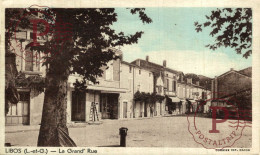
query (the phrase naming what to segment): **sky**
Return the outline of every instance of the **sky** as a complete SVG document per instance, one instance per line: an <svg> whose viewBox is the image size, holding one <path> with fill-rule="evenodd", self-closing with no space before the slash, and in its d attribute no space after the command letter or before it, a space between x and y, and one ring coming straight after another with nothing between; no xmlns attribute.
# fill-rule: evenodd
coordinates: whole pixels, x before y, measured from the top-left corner
<svg viewBox="0 0 260 155"><path fill-rule="evenodd" d="M210 12L216 8L146 8L145 13L154 21L149 24L143 24L139 18L138 14L134 15L131 14L129 9L123 8L116 8L116 12L118 13L118 21L111 26L118 32L122 31L126 34L133 34L138 31L143 31L144 33L137 44L128 45L120 47L123 53L123 57L124 61L131 62L139 58L144 60L148 55L150 61L162 65L163 60L167 60L167 67L187 73L193 73L210 77L217 76L226 72L233 68L236 70L240 70L252 66L252 57L246 59L240 54L236 54L235 50L231 48L220 48L214 51L204 46L214 42L214 38L209 35L211 29L203 29L203 31L198 34L195 30L194 21L202 22L206 20L205 15L210 15Z"/></svg>

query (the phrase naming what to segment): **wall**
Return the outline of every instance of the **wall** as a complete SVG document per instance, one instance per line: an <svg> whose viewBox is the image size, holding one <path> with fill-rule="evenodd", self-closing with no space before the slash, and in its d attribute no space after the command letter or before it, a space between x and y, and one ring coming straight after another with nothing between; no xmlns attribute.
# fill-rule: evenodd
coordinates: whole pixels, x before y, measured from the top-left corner
<svg viewBox="0 0 260 155"><path fill-rule="evenodd" d="M33 64L33 72L34 72L38 74L42 74L44 77L46 74L46 67L44 66L42 66L42 60L40 61L36 61L36 53L38 58L43 56L43 53L40 53L40 55L35 51L33 52L29 50L29 48L25 50L26 45L30 43L31 41L29 37L30 36L30 32L28 31L24 31L26 32L21 32L20 31L21 35L17 33L17 40L16 40L13 38L12 37L11 44L11 48L16 55L17 53L16 59L16 63L18 72L23 71L24 73L25 69L25 64L27 63L31 63ZM33 55L33 62L29 62L27 57L26 56L26 52L29 57L32 53ZM22 43L18 41L22 39L24 40ZM32 72L32 71L26 71L28 72Z"/></svg>
<svg viewBox="0 0 260 155"><path fill-rule="evenodd" d="M239 74L234 72L232 72L224 76L217 78L217 91L220 92L224 92L226 94L233 94L233 93L252 88L252 79L249 77L242 75ZM219 97L223 96L224 95L220 95Z"/></svg>
<svg viewBox="0 0 260 155"><path fill-rule="evenodd" d="M164 73L164 78L165 76L164 81L164 87L167 88L167 82L166 82L168 78L169 82L169 89L166 91L170 92L176 92L177 90L177 75L173 73L166 71ZM176 91L174 91L173 86L174 81L176 81ZM173 94L176 95L175 93Z"/></svg>
<svg viewBox="0 0 260 155"><path fill-rule="evenodd" d="M134 67L130 65L122 63L121 62L120 71L120 88L124 88L128 90L126 93L120 93L119 99L120 101L120 119L123 118L123 102L127 102L127 118L132 118L133 116L133 91L134 87L133 82ZM130 66L132 67L131 72L130 72L129 68Z"/></svg>
<svg viewBox="0 0 260 155"><path fill-rule="evenodd" d="M134 92L138 91L143 92L152 93L154 89L154 84L153 80L154 80L152 72L146 70L138 67L136 67L134 71ZM141 70L141 74L139 74L139 70Z"/></svg>
<svg viewBox="0 0 260 155"><path fill-rule="evenodd" d="M179 83L178 82L177 93L177 97L181 98L182 99L186 98L186 90L185 86L186 88L185 84Z"/></svg>

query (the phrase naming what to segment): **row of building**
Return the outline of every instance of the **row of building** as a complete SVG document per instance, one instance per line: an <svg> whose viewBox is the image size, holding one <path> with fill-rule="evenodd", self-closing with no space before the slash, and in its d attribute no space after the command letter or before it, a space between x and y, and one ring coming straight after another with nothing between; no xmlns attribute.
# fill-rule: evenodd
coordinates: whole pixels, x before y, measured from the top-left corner
<svg viewBox="0 0 260 155"><path fill-rule="evenodd" d="M195 85L192 81L192 78L185 78L183 72L177 71L167 67L167 62L164 60L162 65L156 64L149 61L149 57L147 55L146 60L138 59L130 63L123 60L122 51L113 49L120 58L116 60L109 61L107 65L109 68L103 67L104 71L103 75L98 78L99 84L94 84L87 81L87 91L79 93L74 91L73 83L82 77L75 75L70 75L68 82L69 87L67 94L67 119L68 123L75 122L87 122L91 120L91 104L94 103L96 104L98 116L102 119L122 119L161 116L169 114L181 114L194 111L196 107L190 105L210 97L210 91L204 87L200 86L198 81ZM19 104L11 104L9 111L6 117L6 124L40 124L44 97L44 92L39 92L35 89L24 87L17 87L20 98ZM29 55L21 51L22 57L16 56L16 65L18 72L25 74L26 77L33 76L38 76L45 77L46 72L46 68L39 63L36 59L40 57L33 54ZM13 42L13 47L18 51L25 48L32 38L29 31L21 31L15 38L23 41L19 42ZM138 100L134 97L136 93L145 94L155 94L163 99L162 100L146 101ZM32 50L30 53L40 54ZM203 108L205 112L208 108ZM20 44L18 47L16 44Z"/></svg>
<svg viewBox="0 0 260 155"><path fill-rule="evenodd" d="M238 87L236 81L242 79L240 85L244 87L243 82L250 90L251 82L251 77L245 74L251 72L251 68L245 70L237 71L232 70L224 74L217 78L212 79L211 91L205 84L201 85L200 81L202 78L194 82L194 79L186 77L183 72L172 69L168 67L165 59L161 65L149 61L149 56L146 57L146 60L138 59L132 62L127 62L123 60L122 51L115 49L112 50L121 58L108 62L108 69L103 67L104 72L102 76L98 78L99 84L94 84L89 81L87 83L87 92L75 92L73 84L76 80L82 78L77 75L71 75L68 80L67 103L67 123L80 122L86 122L91 121L91 104L95 103L99 119L126 119L161 116L172 114L176 115L198 111L204 113L208 112L211 103L210 99L217 96L210 92L217 92L219 87L224 89L231 88L230 85ZM6 124L40 124L44 97L44 92L40 92L35 89L24 87L17 87L20 98L18 104L11 104L8 114L6 116ZM26 77L35 76L45 77L46 72L46 68L38 63L34 55L26 55L25 51L20 53L24 54L22 57L16 56L16 65L18 72L25 74ZM16 37L24 41L19 42L20 46L15 46L16 42L12 42L17 51L25 47L30 41L32 37L28 31L18 33ZM139 100L136 95L150 96L152 99L152 95L161 98L158 100ZM228 85L224 83L228 81ZM198 76L201 77L208 78L203 76ZM223 81L218 82L219 79Z"/></svg>

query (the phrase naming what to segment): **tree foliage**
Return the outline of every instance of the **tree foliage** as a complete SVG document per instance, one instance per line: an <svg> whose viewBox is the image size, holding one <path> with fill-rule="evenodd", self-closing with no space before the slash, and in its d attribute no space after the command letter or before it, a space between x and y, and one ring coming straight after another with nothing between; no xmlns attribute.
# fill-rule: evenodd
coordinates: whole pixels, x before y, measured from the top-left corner
<svg viewBox="0 0 260 155"><path fill-rule="evenodd" d="M17 76L15 80L16 86L16 87L29 88L33 90L35 90L39 93L44 92L45 84L45 78L41 77L43 76L37 75L31 75L26 77L25 73L21 73L21 71Z"/></svg>
<svg viewBox="0 0 260 155"><path fill-rule="evenodd" d="M151 93L147 93L138 91L134 94L134 101L147 102L156 103L154 102L159 102L161 103L165 98L165 96L158 95L156 92Z"/></svg>
<svg viewBox="0 0 260 155"><path fill-rule="evenodd" d="M134 34L127 35L122 32L117 32L110 26L115 22L117 22L117 14L113 8L109 8L105 9L51 9L47 10L48 14L59 18L55 21L61 24L59 25L72 25L68 31L72 31L64 35L70 35L72 40L59 43L55 38L50 41L47 41L43 46L39 47L32 47L32 49L43 51L51 51L51 54L48 58L47 56L44 65L53 64L59 69L54 72L63 72L68 69L70 74L77 74L82 75L83 78L82 81L75 82L75 86L84 88L87 80L97 83L97 76L102 76L103 70L99 67L106 66L108 61L118 58L113 50L113 46L114 47L122 46L126 44L132 44L137 43L139 38L141 38L143 32L139 31ZM141 8L130 9L130 11L133 14L139 13L139 17L143 23L149 23L153 21L144 13L145 9ZM48 16L44 16L45 20L51 20ZM49 48L52 47L54 43L56 48ZM59 53L56 55L53 53ZM54 68L50 68L51 71ZM62 51L59 50L62 48Z"/></svg>
<svg viewBox="0 0 260 155"><path fill-rule="evenodd" d="M23 16L27 13L27 9L7 8L9 9L5 9L5 38L5 62L6 60L5 69L6 74L5 79L5 88L6 86L5 93L5 97L6 95L5 101L5 105L6 113L8 113L9 108L9 104L7 103L11 103L15 104L19 102L19 97L16 86L17 87L22 86L19 84L26 82L31 84L27 85L29 87L33 87L41 90L42 92L44 86L42 86L44 84L40 83L40 84L42 87L38 87L37 83L33 83L35 82L28 80L32 77L29 77L27 80L24 74L23 76L25 81L22 82L21 76L20 72L19 75L16 66L16 55L11 47L11 41L13 36L15 32L20 32L20 29L24 29L29 28L30 23L29 18L23 18L23 20L21 20ZM17 22L20 21L19 28L17 28Z"/></svg>
<svg viewBox="0 0 260 155"><path fill-rule="evenodd" d="M204 29L202 28L210 27L211 29L210 36L214 37L215 38L215 42L211 44L206 45L206 47L211 48L209 49L215 50L220 47L229 47L234 48L237 54L242 54L244 58L248 58L252 53L252 9L250 8L225 8L221 9L212 10L210 16L206 15L206 21L203 23L194 22L196 32L200 32Z"/></svg>
<svg viewBox="0 0 260 155"><path fill-rule="evenodd" d="M117 20L117 14L114 8L69 9L47 8L45 9L24 9L26 10L17 9L9 10L14 12L7 16L6 28L11 26L11 31L7 31L6 38L8 38L15 29L13 27L19 20L20 23L19 27L25 29L32 29L29 20L31 16L35 16L31 18L40 18L49 22L51 31L47 34L50 39L46 39L43 43L37 46L32 46L33 42L29 43L26 47L44 54L44 62L42 65L46 66L45 92L41 126L38 141L38 146L76 146L72 139L69 136L66 124L66 97L68 77L72 74L77 74L81 76L82 80L75 83L75 87L85 89L87 80L97 84L97 77L102 75L103 71L102 67L107 65L110 60L117 59L118 56L114 50L114 47L137 43L143 32L139 31L133 34L124 34L124 32L117 32L111 27ZM145 13L143 8L130 9L131 14L139 14L140 20L144 23L150 23L152 21ZM31 77L27 80L36 80L37 82L38 77ZM45 30L39 24L39 32ZM23 14L31 15L24 18L20 18ZM9 45L8 40L5 45ZM25 80L25 85L29 84ZM44 13L39 13L44 11Z"/></svg>
<svg viewBox="0 0 260 155"><path fill-rule="evenodd" d="M196 84L196 82L200 80L198 76L199 75L197 75L193 73L187 73L186 75L185 73L184 79L186 80L188 78L192 78L192 83L195 84Z"/></svg>
<svg viewBox="0 0 260 155"><path fill-rule="evenodd" d="M5 80L5 114L7 114L9 110L9 103L16 104L18 103L19 98L15 83L15 79L18 73L16 66L15 60L16 56L10 49L10 41L8 38L13 35L14 29L15 31L14 19L17 19L21 17L22 15L20 11L16 9L6 9L5 12L5 30L6 28L5 35ZM26 24L27 23L22 23L22 26L25 26Z"/></svg>

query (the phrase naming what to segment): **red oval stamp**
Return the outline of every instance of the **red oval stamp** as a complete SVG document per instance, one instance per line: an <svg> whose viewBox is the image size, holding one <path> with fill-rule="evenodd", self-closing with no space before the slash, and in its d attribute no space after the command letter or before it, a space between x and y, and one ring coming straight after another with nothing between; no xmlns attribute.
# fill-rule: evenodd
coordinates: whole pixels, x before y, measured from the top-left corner
<svg viewBox="0 0 260 155"><path fill-rule="evenodd" d="M231 147L242 137L245 127L251 127L251 121L247 121L251 116L251 110L240 110L238 107L239 102L234 103L227 99L219 98L215 99L209 99L204 101L199 104L194 103L192 104L196 104L196 111L192 114L187 114L188 128L188 132L192 135L195 142L203 146L204 148L209 149L224 148ZM209 108L210 113L209 118L201 117L199 111L207 102L211 102L211 106Z"/></svg>
<svg viewBox="0 0 260 155"><path fill-rule="evenodd" d="M57 19L57 13L48 7L44 6L33 5L28 8L21 10L24 12L22 17L16 21L15 21L13 25L10 25L8 32L9 33L8 37L10 44L10 50L14 52L18 56L19 56L23 59L28 62L41 63L47 59L51 59L58 54L63 50L65 41L72 40L72 27L70 23L63 22L63 19ZM14 30L11 34L10 28L14 26Z"/></svg>

